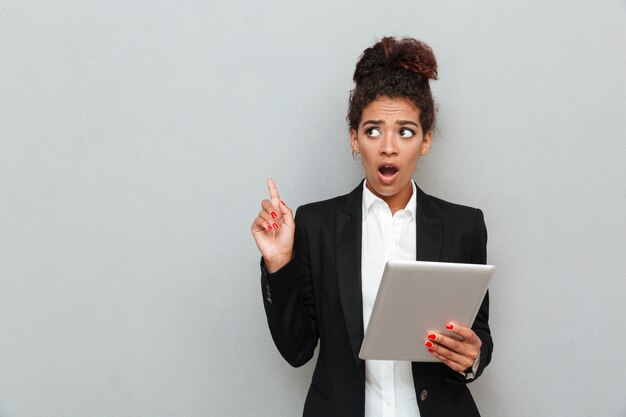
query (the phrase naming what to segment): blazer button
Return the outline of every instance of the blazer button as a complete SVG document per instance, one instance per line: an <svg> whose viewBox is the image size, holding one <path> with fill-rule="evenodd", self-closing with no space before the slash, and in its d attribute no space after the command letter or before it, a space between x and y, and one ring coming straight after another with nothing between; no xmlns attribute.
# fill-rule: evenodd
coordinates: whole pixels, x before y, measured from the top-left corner
<svg viewBox="0 0 626 417"><path fill-rule="evenodd" d="M428 396L428 391L426 390L422 390L420 394L420 399L422 402L426 400Z"/></svg>

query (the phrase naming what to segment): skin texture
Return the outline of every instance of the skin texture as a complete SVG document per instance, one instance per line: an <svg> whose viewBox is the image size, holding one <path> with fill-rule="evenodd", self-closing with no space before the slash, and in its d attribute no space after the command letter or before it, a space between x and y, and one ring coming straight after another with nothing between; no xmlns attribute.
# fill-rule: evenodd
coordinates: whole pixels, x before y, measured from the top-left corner
<svg viewBox="0 0 626 417"><path fill-rule="evenodd" d="M424 132L420 124L420 110L409 100L401 98L380 97L364 108L358 130L350 129L350 140L353 151L361 155L361 159L366 177L368 189L387 203L393 213L405 207L412 194L411 178L420 156L426 155L429 150L432 140L432 132ZM400 170L392 184L384 184L380 177L379 168L380 163L395 163Z"/></svg>
<svg viewBox="0 0 626 417"><path fill-rule="evenodd" d="M433 356L440 360L452 369L458 372L463 372L472 366L482 345L482 341L480 339L471 328L457 324L451 323L446 323L446 327L454 333L462 338L462 342L441 334L437 332L430 332L427 336L425 346ZM426 344L431 341L432 348ZM452 329L448 328L452 325Z"/></svg>
<svg viewBox="0 0 626 417"><path fill-rule="evenodd" d="M281 200L274 182L272 179L268 179L267 183L270 199L266 199L261 202L262 209L254 221L251 227L251 231L258 248L262 255L267 268L270 273L274 272L281 268L288 263L292 256L295 231L295 223L292 211Z"/></svg>
<svg viewBox="0 0 626 417"><path fill-rule="evenodd" d="M409 100L402 98L391 98L383 96L375 100L364 108L358 128L350 130L350 141L353 151L360 154L366 177L368 189L387 203L392 213L405 208L412 194L411 178L420 157L428 153L432 140L432 131L424 132L420 124L420 110ZM262 209L252 224L251 231L258 248L262 255L268 272L272 273L280 269L291 260L294 240L295 223L292 211L281 200L273 179L268 179L267 183L270 199L266 199L261 202ZM434 356L455 371L462 372L473 365L482 343L476 334L468 327L452 323L446 323L453 326L450 330L461 337L462 341L434 332L424 336L425 347ZM391 184L385 184L379 173L380 163L394 163L398 168L398 172Z"/></svg>

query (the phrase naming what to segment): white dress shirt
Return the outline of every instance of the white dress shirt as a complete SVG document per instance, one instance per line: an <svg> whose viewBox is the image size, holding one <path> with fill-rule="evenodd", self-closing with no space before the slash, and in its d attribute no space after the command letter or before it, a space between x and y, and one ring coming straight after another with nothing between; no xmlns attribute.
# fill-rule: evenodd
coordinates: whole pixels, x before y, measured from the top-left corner
<svg viewBox="0 0 626 417"><path fill-rule="evenodd" d="M368 189L365 180L363 185L362 226L362 294L364 329L368 324L386 261L391 260L416 260L416 184L412 181L412 195L406 207L392 215L390 208L385 201L375 195ZM410 361L397 361L365 360L365 417L420 417Z"/></svg>

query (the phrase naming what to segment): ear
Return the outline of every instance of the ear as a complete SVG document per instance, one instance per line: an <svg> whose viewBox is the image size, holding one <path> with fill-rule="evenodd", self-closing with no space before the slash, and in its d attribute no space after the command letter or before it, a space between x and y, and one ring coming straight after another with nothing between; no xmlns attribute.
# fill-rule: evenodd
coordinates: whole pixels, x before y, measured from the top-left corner
<svg viewBox="0 0 626 417"><path fill-rule="evenodd" d="M420 155L422 156L427 154L430 148L430 146L432 142L432 131L430 131L425 134L422 142L420 146Z"/></svg>
<svg viewBox="0 0 626 417"><path fill-rule="evenodd" d="M357 131L354 129L350 129L350 139L352 150L356 153L360 152L360 148L359 148Z"/></svg>

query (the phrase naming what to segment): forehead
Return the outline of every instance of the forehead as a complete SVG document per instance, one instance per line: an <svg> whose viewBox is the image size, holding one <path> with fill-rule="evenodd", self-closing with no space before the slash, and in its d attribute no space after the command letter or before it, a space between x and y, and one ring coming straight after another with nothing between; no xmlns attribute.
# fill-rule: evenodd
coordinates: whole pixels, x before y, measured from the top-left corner
<svg viewBox="0 0 626 417"><path fill-rule="evenodd" d="M378 98L370 103L363 109L361 117L362 121L373 120L381 120L392 121L396 119L405 120L411 120L419 124L420 110L411 100L404 98L392 98L384 96Z"/></svg>

